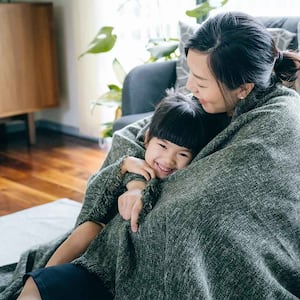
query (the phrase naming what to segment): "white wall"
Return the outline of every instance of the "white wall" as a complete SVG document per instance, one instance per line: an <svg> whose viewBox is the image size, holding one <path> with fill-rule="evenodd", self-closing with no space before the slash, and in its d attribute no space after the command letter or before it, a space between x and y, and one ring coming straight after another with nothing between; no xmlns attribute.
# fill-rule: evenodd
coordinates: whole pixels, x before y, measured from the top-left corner
<svg viewBox="0 0 300 300"><path fill-rule="evenodd" d="M60 107L42 112L41 118L62 124L78 128L80 133L90 136L98 136L99 130L100 116L97 115L97 111L92 115L90 111L90 99L97 97L97 71L95 61L95 56L85 56L79 60L78 57L84 50L92 38L96 31L96 27L94 23L94 0L54 0L55 23L57 44L60 88Z"/></svg>
<svg viewBox="0 0 300 300"><path fill-rule="evenodd" d="M53 0L55 20L55 31L58 61L60 97L60 107L46 110L36 113L36 119L40 119L47 120L64 125L78 128L81 134L94 137L98 137L101 120L101 112L96 109L92 115L90 108L90 101L94 98L106 91L106 82L100 80L108 75L106 71L110 72L111 66L111 60L104 55L86 55L79 60L78 57L85 49L96 33L99 27L101 16L101 10L95 8L99 7L99 0ZM49 2L45 0L24 0L28 2Z"/></svg>
<svg viewBox="0 0 300 300"><path fill-rule="evenodd" d="M52 121L64 125L78 128L80 133L84 135L95 137L99 137L100 123L103 121L108 121L112 116L114 112L105 110L103 112L98 106L92 115L90 108L90 101L107 91L107 84L112 83L117 83L111 65L113 58L117 57L125 68L127 72L135 65L143 63L146 59L146 57L141 58L136 55L137 44L129 38L132 29L136 30L138 26L145 27L144 21L142 18L137 25L137 19L129 21L126 15L121 18L119 11L120 3L124 3L124 0L115 0L111 1L103 0L53 0L55 17L55 31L58 56L59 79L60 85L60 107L42 111L36 114L36 119L42 119ZM104 54L92 55L87 55L78 60L78 56L84 51L89 43L94 37L99 28L105 25L110 25L115 26L115 32L120 36L127 34L123 40L123 44L120 40L112 51ZM176 0L180 2L179 13L184 16L184 7L189 8L194 0L189 0L183 5L180 0ZM47 0L24 0L28 2L47 2ZM144 49L145 42L138 45ZM158 19L163 19L168 24L166 16ZM170 20L173 16L166 12ZM154 17L158 17L148 12L149 16ZM160 5L165 4L166 1L161 1ZM177 20L178 16L176 15L172 18ZM123 33L117 32L122 29ZM148 6L152 2L148 1Z"/></svg>

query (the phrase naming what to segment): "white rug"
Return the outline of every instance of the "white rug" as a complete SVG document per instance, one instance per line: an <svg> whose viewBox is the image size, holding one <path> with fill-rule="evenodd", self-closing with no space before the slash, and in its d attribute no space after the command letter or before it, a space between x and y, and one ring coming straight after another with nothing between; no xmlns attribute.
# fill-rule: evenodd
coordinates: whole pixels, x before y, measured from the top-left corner
<svg viewBox="0 0 300 300"><path fill-rule="evenodd" d="M37 206L4 216L0 218L0 266L17 262L19 260L20 254L34 245L39 244L46 243L68 231L73 227L82 205L75 201L64 198L42 205Z"/></svg>

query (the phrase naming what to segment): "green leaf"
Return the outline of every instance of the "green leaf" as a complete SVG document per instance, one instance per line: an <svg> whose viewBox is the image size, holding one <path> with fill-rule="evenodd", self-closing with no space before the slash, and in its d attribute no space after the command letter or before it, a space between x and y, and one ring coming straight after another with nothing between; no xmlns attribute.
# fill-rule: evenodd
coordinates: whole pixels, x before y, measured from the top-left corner
<svg viewBox="0 0 300 300"><path fill-rule="evenodd" d="M157 45L163 42L166 42L166 39L164 38L151 38L148 40L148 44L155 45Z"/></svg>
<svg viewBox="0 0 300 300"><path fill-rule="evenodd" d="M114 84L108 84L109 91L110 90L114 90L115 91L122 92L122 88Z"/></svg>
<svg viewBox="0 0 300 300"><path fill-rule="evenodd" d="M127 74L123 67L117 59L115 58L113 61L112 66L117 79L118 79L119 82L123 85L125 78Z"/></svg>
<svg viewBox="0 0 300 300"><path fill-rule="evenodd" d="M225 6L223 5L227 4L228 0L222 0L221 2L221 6Z"/></svg>
<svg viewBox="0 0 300 300"><path fill-rule="evenodd" d="M99 97L96 101L97 104L100 105L105 105L112 106L119 105L121 101L122 93L121 91L111 90L105 93L100 96Z"/></svg>
<svg viewBox="0 0 300 300"><path fill-rule="evenodd" d="M222 0L219 6L211 6L209 3L209 1L206 1L201 4L194 9L190 10L187 10L186 13L187 16L196 18L201 20L202 19L206 17L209 13L210 11L223 6L229 1L227 0Z"/></svg>
<svg viewBox="0 0 300 300"><path fill-rule="evenodd" d="M170 41L166 42L163 42L159 44L152 47L148 47L147 50L151 54L151 58L154 60L157 60L164 57L168 57L178 48L178 44L180 44L176 41Z"/></svg>
<svg viewBox="0 0 300 300"><path fill-rule="evenodd" d="M97 106L117 107L121 105L122 92L114 91L112 90L108 92L103 94L98 98L95 100L93 100L91 101L90 110L92 114L96 106Z"/></svg>
<svg viewBox="0 0 300 300"><path fill-rule="evenodd" d="M100 29L95 37L89 45L89 48L78 57L80 58L86 54L96 54L110 51L114 46L118 35L112 34L112 32L114 28L110 26L106 26L101 28Z"/></svg>
<svg viewBox="0 0 300 300"><path fill-rule="evenodd" d="M203 3L195 8L196 9L188 10L186 11L186 15L190 17L198 18L200 19L204 17L212 10L216 8L211 6L208 1L207 1Z"/></svg>
<svg viewBox="0 0 300 300"><path fill-rule="evenodd" d="M113 133L112 131L113 125L113 123L112 122L101 124L105 127L104 128L102 131L102 134L101 134L103 138L108 137L112 137Z"/></svg>
<svg viewBox="0 0 300 300"><path fill-rule="evenodd" d="M101 123L101 125L106 127L111 126L114 124L112 123L114 122L111 121L107 122Z"/></svg>

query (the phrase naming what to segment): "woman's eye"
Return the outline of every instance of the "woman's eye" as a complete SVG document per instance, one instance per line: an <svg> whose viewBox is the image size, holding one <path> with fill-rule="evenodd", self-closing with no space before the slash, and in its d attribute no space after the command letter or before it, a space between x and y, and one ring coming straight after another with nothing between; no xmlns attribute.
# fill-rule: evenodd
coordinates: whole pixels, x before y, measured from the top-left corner
<svg viewBox="0 0 300 300"><path fill-rule="evenodd" d="M166 148L166 145L159 143L157 144L164 149Z"/></svg>
<svg viewBox="0 0 300 300"><path fill-rule="evenodd" d="M185 153L179 153L180 156L185 157L189 157L189 155Z"/></svg>

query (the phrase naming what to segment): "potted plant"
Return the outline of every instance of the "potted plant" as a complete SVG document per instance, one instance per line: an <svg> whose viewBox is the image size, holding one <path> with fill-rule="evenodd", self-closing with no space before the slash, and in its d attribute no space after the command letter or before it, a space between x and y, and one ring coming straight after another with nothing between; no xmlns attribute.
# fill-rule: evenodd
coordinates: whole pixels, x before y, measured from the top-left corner
<svg viewBox="0 0 300 300"><path fill-rule="evenodd" d="M124 80L126 76L126 72L116 57L111 64L119 84L107 84L108 91L101 95L96 99L91 102L91 112L98 105L112 106L115 107L115 119L121 116L121 108L122 88ZM178 56L177 50L180 41L176 38L171 38L169 39L150 39L146 47L146 48L150 55L148 60L144 63L151 63L160 60L165 60L176 59ZM79 57L80 58L87 54L96 54L108 52L112 50L117 40L117 35L113 34L113 26L105 26L100 28L93 40L89 44L87 50L82 53ZM208 15L211 10L218 8L218 7L210 5L209 0L204 0L198 5L194 9L185 11L187 16L195 18L200 22ZM104 128L101 134L101 138L112 137L112 129L113 121L111 122L101 124ZM228 0L222 0L219 7L220 7L226 4Z"/></svg>

